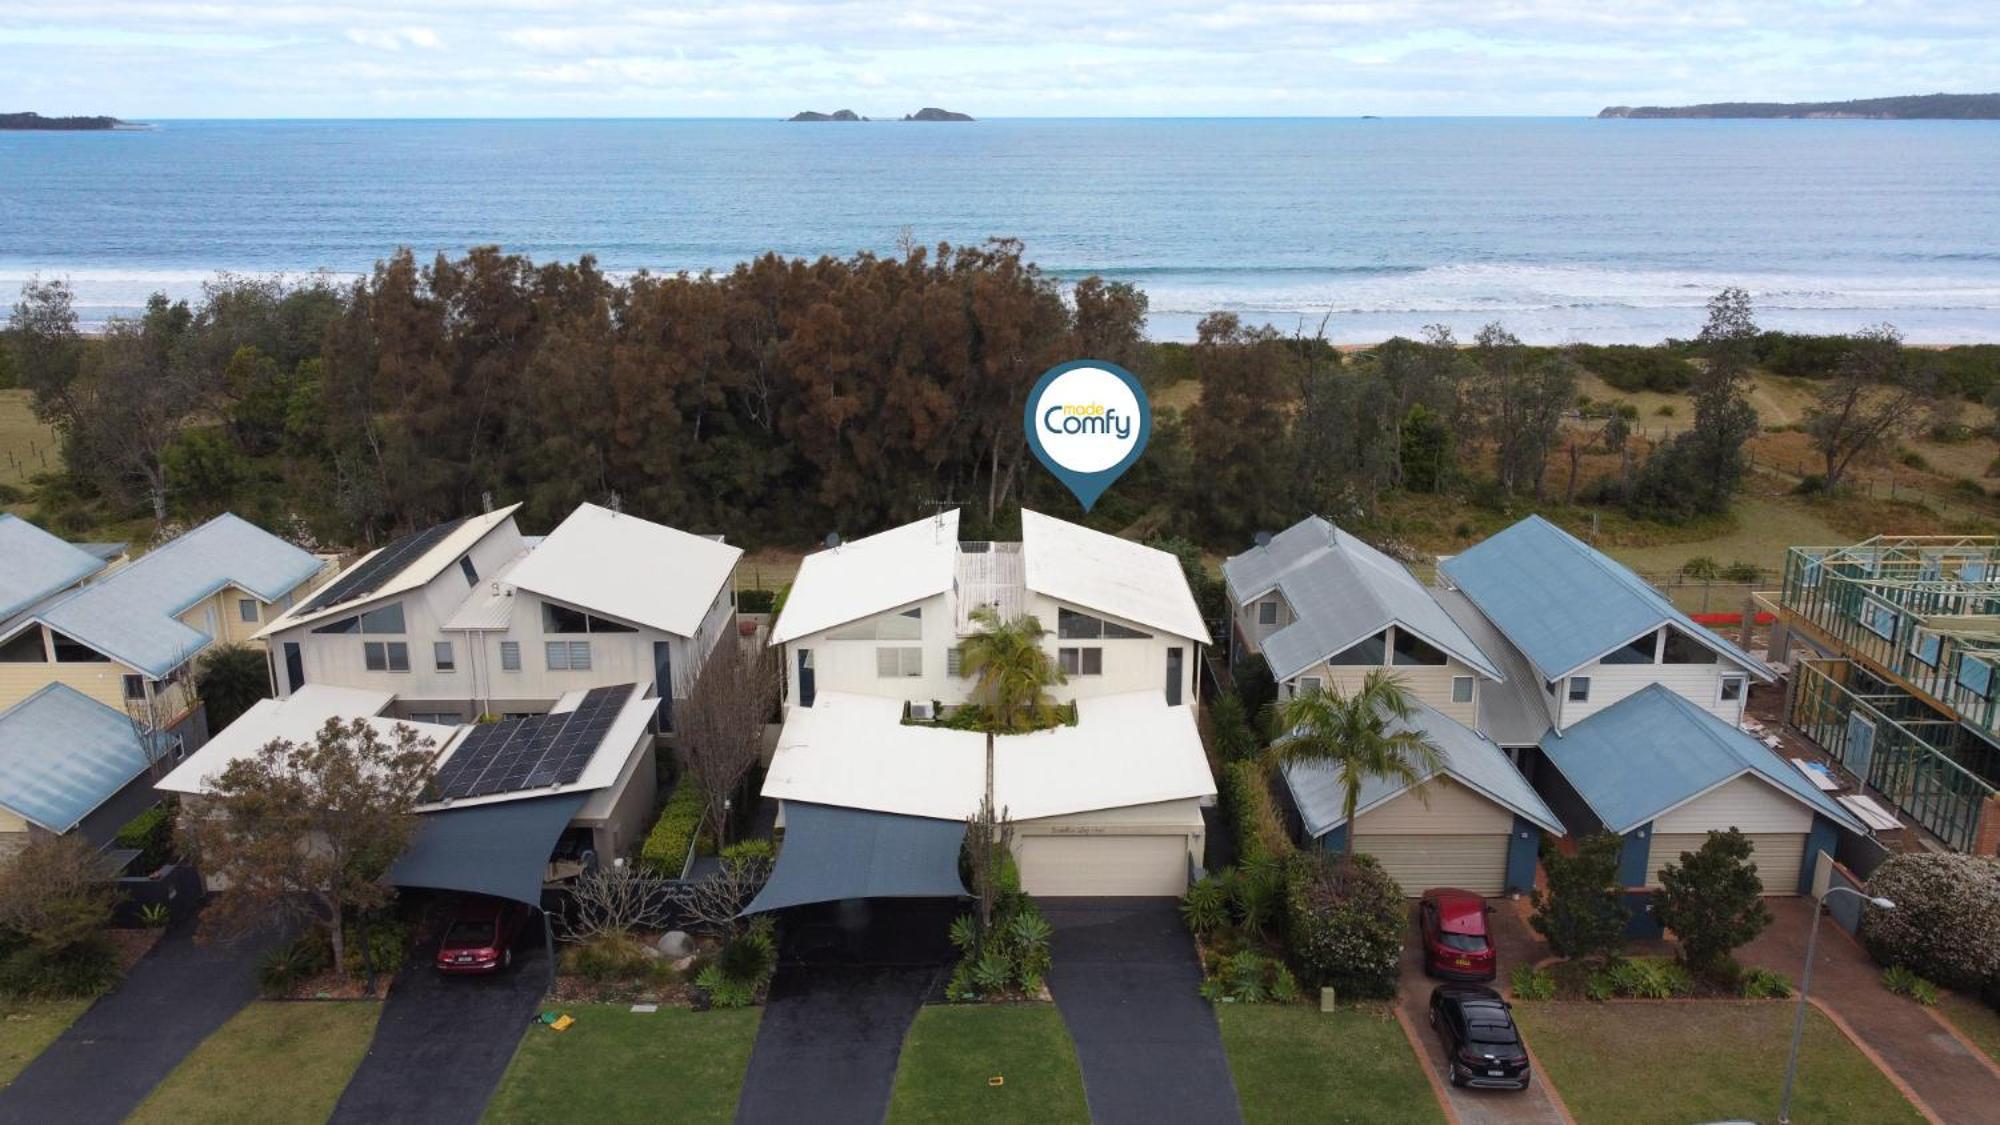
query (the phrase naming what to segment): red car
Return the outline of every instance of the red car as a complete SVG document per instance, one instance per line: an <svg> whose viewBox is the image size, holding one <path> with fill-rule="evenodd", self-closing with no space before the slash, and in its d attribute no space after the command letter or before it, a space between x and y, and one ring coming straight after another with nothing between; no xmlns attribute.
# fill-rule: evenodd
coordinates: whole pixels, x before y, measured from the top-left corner
<svg viewBox="0 0 2000 1125"><path fill-rule="evenodd" d="M436 956L435 965L440 972L451 974L483 974L496 972L511 965L512 947L532 912L524 903L487 897L468 897L461 902L445 932Z"/></svg>
<svg viewBox="0 0 2000 1125"><path fill-rule="evenodd" d="M1424 892L1418 907L1426 973L1440 978L1471 981L1493 980L1497 973L1497 963L1486 921L1490 909L1482 897L1474 893L1456 889L1436 888Z"/></svg>

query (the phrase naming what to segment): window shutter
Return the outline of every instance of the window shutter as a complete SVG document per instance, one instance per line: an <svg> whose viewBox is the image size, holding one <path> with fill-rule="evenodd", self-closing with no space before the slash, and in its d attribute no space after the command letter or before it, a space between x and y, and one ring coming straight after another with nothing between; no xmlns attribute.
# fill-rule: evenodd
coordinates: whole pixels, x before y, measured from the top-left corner
<svg viewBox="0 0 2000 1125"><path fill-rule="evenodd" d="M520 642L512 641L503 641L500 645L501 661L502 669L506 671L519 671L521 667Z"/></svg>
<svg viewBox="0 0 2000 1125"><path fill-rule="evenodd" d="M947 674L955 678L963 676L963 651L961 646L953 646L947 650Z"/></svg>
<svg viewBox="0 0 2000 1125"><path fill-rule="evenodd" d="M547 666L550 670L565 670L569 667L568 658L569 648L567 642L553 641L545 643L545 650Z"/></svg>
<svg viewBox="0 0 2000 1125"><path fill-rule="evenodd" d="M573 670L589 670L592 666L591 642L569 642L569 667Z"/></svg>

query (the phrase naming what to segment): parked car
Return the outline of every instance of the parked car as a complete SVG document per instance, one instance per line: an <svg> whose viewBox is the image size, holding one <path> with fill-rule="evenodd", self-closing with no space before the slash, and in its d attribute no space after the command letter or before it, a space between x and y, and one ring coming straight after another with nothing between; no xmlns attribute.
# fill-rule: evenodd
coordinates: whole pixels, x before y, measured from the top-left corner
<svg viewBox="0 0 2000 1125"><path fill-rule="evenodd" d="M462 900L447 927L438 949L435 964L438 971L450 974L481 974L497 972L511 964L512 947L533 911L523 903L476 895Z"/></svg>
<svg viewBox="0 0 2000 1125"><path fill-rule="evenodd" d="M1418 908L1426 974L1450 980L1483 981L1494 979L1497 973L1497 962L1487 925L1490 909L1482 897L1472 892L1447 888L1436 888L1423 892Z"/></svg>
<svg viewBox="0 0 2000 1125"><path fill-rule="evenodd" d="M1429 1007L1429 1020L1440 1036L1449 1062L1449 1078L1454 1086L1519 1090L1526 1089L1530 1080L1529 1060L1507 1003L1495 990L1481 985L1443 984L1433 989Z"/></svg>

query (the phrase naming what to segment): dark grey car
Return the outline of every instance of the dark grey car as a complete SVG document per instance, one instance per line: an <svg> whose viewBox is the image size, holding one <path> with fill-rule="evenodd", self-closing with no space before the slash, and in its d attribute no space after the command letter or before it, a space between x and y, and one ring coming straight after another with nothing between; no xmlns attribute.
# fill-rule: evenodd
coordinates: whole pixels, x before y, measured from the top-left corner
<svg viewBox="0 0 2000 1125"><path fill-rule="evenodd" d="M1449 1078L1454 1086L1517 1090L1527 1089L1530 1079L1530 1066L1525 1048L1506 1001L1494 989L1478 985L1448 984L1434 988L1429 1005L1429 1020L1441 1038L1448 1061Z"/></svg>

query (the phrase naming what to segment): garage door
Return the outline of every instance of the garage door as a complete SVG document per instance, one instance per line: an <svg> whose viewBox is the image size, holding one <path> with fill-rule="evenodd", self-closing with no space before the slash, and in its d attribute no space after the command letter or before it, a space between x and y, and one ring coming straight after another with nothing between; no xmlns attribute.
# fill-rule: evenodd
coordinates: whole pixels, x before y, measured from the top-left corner
<svg viewBox="0 0 2000 1125"><path fill-rule="evenodd" d="M1749 834L1753 847L1751 859L1755 862L1767 895L1796 895L1807 836L1802 833ZM1658 834L1654 836L1649 852L1648 886L1659 886L1659 871L1670 864L1678 864L1683 853L1698 850L1706 841L1707 833L1688 834Z"/></svg>
<svg viewBox="0 0 2000 1125"><path fill-rule="evenodd" d="M1186 890L1188 871L1187 837L1180 835L1035 835L1016 838L1017 859L1024 891L1037 896L1178 896Z"/></svg>
<svg viewBox="0 0 2000 1125"><path fill-rule="evenodd" d="M1362 835L1358 841L1358 851L1374 856L1410 898L1421 895L1424 890L1437 887L1454 887L1489 896L1502 894L1505 888L1508 836L1496 834L1468 835Z"/></svg>

